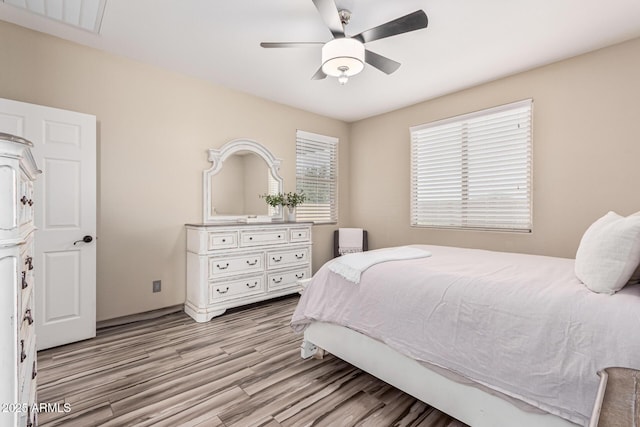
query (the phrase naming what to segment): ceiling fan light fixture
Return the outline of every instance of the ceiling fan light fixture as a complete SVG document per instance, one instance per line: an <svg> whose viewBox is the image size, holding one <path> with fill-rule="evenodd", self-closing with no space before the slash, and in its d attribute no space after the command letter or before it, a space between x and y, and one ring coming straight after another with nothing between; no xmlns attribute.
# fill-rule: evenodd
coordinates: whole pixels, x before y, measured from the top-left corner
<svg viewBox="0 0 640 427"><path fill-rule="evenodd" d="M338 77L337 79L340 85L345 85L348 81L349 76L346 74L347 70L348 70L346 66L342 66L344 67L338 67L341 69L341 73Z"/></svg>
<svg viewBox="0 0 640 427"><path fill-rule="evenodd" d="M344 79L344 83L339 80L341 84L345 84L349 77L359 73L364 69L365 50L364 45L357 40L349 38L337 38L326 43L322 49L322 71L327 75Z"/></svg>

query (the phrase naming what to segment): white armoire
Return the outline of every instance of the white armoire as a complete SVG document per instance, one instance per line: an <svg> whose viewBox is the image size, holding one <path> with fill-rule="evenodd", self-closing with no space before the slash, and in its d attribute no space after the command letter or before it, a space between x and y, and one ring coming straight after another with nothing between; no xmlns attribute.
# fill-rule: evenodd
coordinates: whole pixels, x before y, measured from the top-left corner
<svg viewBox="0 0 640 427"><path fill-rule="evenodd" d="M36 401L36 378L37 372L35 327L34 320L34 276L36 269L34 258L34 210L33 181L40 172L37 167L31 153L32 143L25 139L0 132L0 404L3 405L0 411L0 426L36 426L36 414L31 410Z"/></svg>

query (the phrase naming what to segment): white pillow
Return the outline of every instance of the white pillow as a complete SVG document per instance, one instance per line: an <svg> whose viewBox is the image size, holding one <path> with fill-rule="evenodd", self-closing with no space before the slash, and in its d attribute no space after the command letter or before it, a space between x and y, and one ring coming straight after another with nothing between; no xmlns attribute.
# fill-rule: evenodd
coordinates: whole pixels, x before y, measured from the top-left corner
<svg viewBox="0 0 640 427"><path fill-rule="evenodd" d="M592 292L613 294L625 286L640 263L640 215L632 215L628 217L623 217L613 212L608 212L606 215L596 221L585 231L576 254L575 270L576 275Z"/></svg>

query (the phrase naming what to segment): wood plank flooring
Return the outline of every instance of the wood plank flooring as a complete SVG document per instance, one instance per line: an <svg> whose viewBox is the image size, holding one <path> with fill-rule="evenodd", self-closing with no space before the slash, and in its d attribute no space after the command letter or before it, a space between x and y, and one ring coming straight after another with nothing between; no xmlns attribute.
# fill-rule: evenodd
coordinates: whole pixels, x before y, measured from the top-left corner
<svg viewBox="0 0 640 427"><path fill-rule="evenodd" d="M343 426L464 427L461 423L330 354L321 360L300 358L301 336L290 331L289 320L299 298L290 297L230 312L207 323L197 323L183 313L174 313L155 319L102 329L94 339L38 352L38 401L46 403L69 403L71 412L43 412L39 414L39 426L199 426L249 427L254 426Z"/></svg>

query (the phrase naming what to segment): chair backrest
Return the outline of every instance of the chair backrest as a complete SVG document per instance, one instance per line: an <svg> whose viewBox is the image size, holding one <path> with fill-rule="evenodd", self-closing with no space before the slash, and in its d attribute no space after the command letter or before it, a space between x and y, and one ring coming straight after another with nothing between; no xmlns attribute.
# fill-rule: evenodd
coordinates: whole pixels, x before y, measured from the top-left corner
<svg viewBox="0 0 640 427"><path fill-rule="evenodd" d="M334 233L334 245L333 254L334 258L340 256L339 247L339 230L335 230ZM362 237L363 235L362 248L363 252L368 250L368 234L366 230L363 230Z"/></svg>

